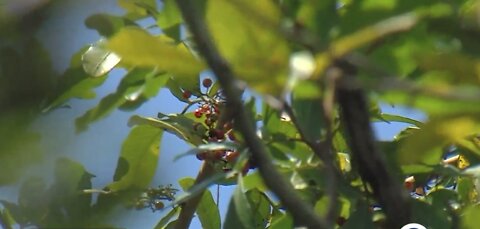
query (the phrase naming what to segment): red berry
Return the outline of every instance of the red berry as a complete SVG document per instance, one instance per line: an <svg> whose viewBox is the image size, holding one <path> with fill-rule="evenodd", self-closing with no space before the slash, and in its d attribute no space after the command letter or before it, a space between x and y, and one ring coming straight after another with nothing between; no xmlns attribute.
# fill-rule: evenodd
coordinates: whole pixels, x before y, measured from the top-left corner
<svg viewBox="0 0 480 229"><path fill-rule="evenodd" d="M225 160L230 163L234 162L238 157L239 156L239 152L237 151L227 151L225 156Z"/></svg>
<svg viewBox="0 0 480 229"><path fill-rule="evenodd" d="M229 130L233 128L233 124L230 122L228 122L224 124L223 128L228 131Z"/></svg>
<svg viewBox="0 0 480 229"><path fill-rule="evenodd" d="M414 183L410 181L406 181L405 183L404 181L404 186L408 191L412 191L414 187Z"/></svg>
<svg viewBox="0 0 480 229"><path fill-rule="evenodd" d="M337 218L336 223L337 225L341 226L345 224L347 220L345 220L347 219L341 216Z"/></svg>
<svg viewBox="0 0 480 229"><path fill-rule="evenodd" d="M197 159L203 161L201 160L205 160L207 156L207 153L205 152L201 152L203 153L196 154Z"/></svg>
<svg viewBox="0 0 480 229"><path fill-rule="evenodd" d="M213 123L212 119L208 118L206 120L205 118L205 123L207 126L211 126Z"/></svg>
<svg viewBox="0 0 480 229"><path fill-rule="evenodd" d="M209 88L212 84L212 80L209 78L205 78L202 82L202 84L204 87Z"/></svg>
<svg viewBox="0 0 480 229"><path fill-rule="evenodd" d="M213 152L213 156L216 160L220 160L225 156L226 152L225 150L217 150Z"/></svg>
<svg viewBox="0 0 480 229"><path fill-rule="evenodd" d="M155 201L154 206L156 210L159 210L164 208L165 207L163 202L159 201Z"/></svg>
<svg viewBox="0 0 480 229"><path fill-rule="evenodd" d="M244 165L244 166L242 170L242 175L245 176L248 172L250 168L250 166L248 162Z"/></svg>
<svg viewBox="0 0 480 229"><path fill-rule="evenodd" d="M189 91L185 90L182 95L183 98L185 99L189 99L191 97L192 93Z"/></svg>
<svg viewBox="0 0 480 229"><path fill-rule="evenodd" d="M228 137L231 141L235 141L236 140L235 133L234 135L233 131L232 131L228 133Z"/></svg>
<svg viewBox="0 0 480 229"><path fill-rule="evenodd" d="M217 138L218 139L223 139L225 138L225 134L224 131L216 129L215 131L215 135Z"/></svg>
<svg viewBox="0 0 480 229"><path fill-rule="evenodd" d="M202 111L198 109L196 109L194 113L194 116L197 118L201 118L202 116Z"/></svg>

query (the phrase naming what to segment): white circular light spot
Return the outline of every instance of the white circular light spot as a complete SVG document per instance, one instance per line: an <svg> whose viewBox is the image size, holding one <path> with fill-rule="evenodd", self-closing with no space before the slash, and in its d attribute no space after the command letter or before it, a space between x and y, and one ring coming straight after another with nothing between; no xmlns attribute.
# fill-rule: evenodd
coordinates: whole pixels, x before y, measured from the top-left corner
<svg viewBox="0 0 480 229"><path fill-rule="evenodd" d="M314 57L308 52L305 51L301 52L293 53L290 59L290 67L292 75L301 79L305 79L309 78L314 71L315 70L315 66Z"/></svg>
<svg viewBox="0 0 480 229"><path fill-rule="evenodd" d="M426 227L420 224L416 223L410 223L406 225L401 228L402 229L426 229Z"/></svg>

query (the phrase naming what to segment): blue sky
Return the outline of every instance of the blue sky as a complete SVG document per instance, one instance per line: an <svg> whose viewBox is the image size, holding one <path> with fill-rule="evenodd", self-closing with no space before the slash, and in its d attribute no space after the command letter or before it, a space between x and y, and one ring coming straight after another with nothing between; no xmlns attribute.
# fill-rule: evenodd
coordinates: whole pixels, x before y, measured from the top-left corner
<svg viewBox="0 0 480 229"><path fill-rule="evenodd" d="M31 169L30 174L43 174L47 177L53 172L51 168L56 157L61 156L67 156L82 163L89 172L98 175L93 180L94 187L102 188L111 181L122 142L129 133L129 129L126 124L129 117L134 114L138 114L146 116L156 116L157 112L168 113L175 113L183 110L183 104L179 103L167 90L162 90L156 98L150 101L134 112L116 111L107 118L96 123L90 127L88 131L78 134L74 134L74 119L98 102L98 98L101 98L114 90L124 71L120 70L115 70L109 74L105 84L97 89L97 100L74 100L70 102L72 109L60 109L40 118L34 128L42 133L45 151L49 153L49 157ZM97 32L86 28L84 24L85 18L94 13L106 12L114 14L123 13L114 0L85 0L81 1L69 0L57 1L44 26L38 32L38 37L49 51L55 68L59 73L67 67L72 54L87 44L96 42L100 37ZM159 166L152 186L163 184L177 184L178 179L185 176L195 176L201 163L193 157L185 157L172 164L173 157L188 150L188 146L171 134L165 134L162 141ZM112 219L115 225L130 228L152 228L161 217L159 212L152 213L148 210L127 212L120 210L123 214L122 218ZM378 138L385 140L390 139L407 125L392 123L393 124L379 123L374 125ZM383 112L400 114L419 119L424 119L423 115L416 111L398 107L382 106ZM221 187L220 208L223 216L226 211L232 187ZM0 189L0 194L14 198L16 194L14 187ZM201 228L197 220L190 228Z"/></svg>

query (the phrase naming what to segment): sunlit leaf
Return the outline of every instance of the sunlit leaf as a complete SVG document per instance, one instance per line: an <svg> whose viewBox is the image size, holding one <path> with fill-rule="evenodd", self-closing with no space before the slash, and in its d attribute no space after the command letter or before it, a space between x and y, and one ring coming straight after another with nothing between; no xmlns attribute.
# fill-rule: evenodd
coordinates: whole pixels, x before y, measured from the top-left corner
<svg viewBox="0 0 480 229"><path fill-rule="evenodd" d="M163 37L156 37L149 34L145 31L137 28L124 28L109 40L106 46L108 48L120 56L124 62L132 65L148 67L158 67L159 70L163 70L173 74L178 81L198 82L198 74L205 68L203 63L194 58L186 49L181 46L177 46Z"/></svg>
<svg viewBox="0 0 480 229"><path fill-rule="evenodd" d="M458 53L444 53L440 54L424 54L417 57L419 63L419 67L425 70L430 70L445 74L436 74L434 79L433 77L423 80L428 84L433 84L438 81L442 81L442 83L449 84L473 84L480 85L480 60Z"/></svg>
<svg viewBox="0 0 480 229"><path fill-rule="evenodd" d="M340 57L356 49L388 35L409 30L418 23L421 18L430 17L443 17L451 14L451 10L450 6L441 3L419 10L399 15L380 21L375 24L361 29L356 32L333 41L328 51L320 53L316 57L317 68L314 75L319 76L322 74L325 69L335 58Z"/></svg>
<svg viewBox="0 0 480 229"><path fill-rule="evenodd" d="M163 3L163 7L157 18L157 23L160 28L165 29L179 24L183 21L180 13L174 0L164 0Z"/></svg>
<svg viewBox="0 0 480 229"><path fill-rule="evenodd" d="M466 208L463 212L461 224L462 224L462 228L476 228L478 224L478 220L480 216L480 206L476 205L474 205Z"/></svg>
<svg viewBox="0 0 480 229"><path fill-rule="evenodd" d="M140 125L133 128L128 136L124 141L115 173L116 181L107 186L113 191L114 191L132 188L142 189L148 187L156 171L160 146L160 141L163 131L162 129L161 129L146 125Z"/></svg>
<svg viewBox="0 0 480 229"><path fill-rule="evenodd" d="M276 6L270 1L231 1L213 0L207 2L207 10L206 19L213 36L214 40L220 51L232 65L234 70L240 79L244 80L255 89L261 92L278 95L282 92L287 79L288 69L288 59L289 49L285 40L278 36L278 31L280 24L280 13ZM262 65L258 65L261 61Z"/></svg>
<svg viewBox="0 0 480 229"><path fill-rule="evenodd" d="M434 164L440 162L443 151L442 148L447 146L447 144L451 144L461 140L471 134L477 133L480 129L480 125L474 117L459 115L461 116L446 117L433 119L425 124L420 130L416 131L411 135L405 139L405 141L402 145L401 150L399 155L400 163L405 164L423 163L428 164Z"/></svg>
<svg viewBox="0 0 480 229"><path fill-rule="evenodd" d="M199 145L204 143L202 139L195 131L193 127L195 123L192 119L187 118L182 115L171 115L161 119L158 119L134 115L130 118L129 123L130 126L137 125L147 125L164 130L165 130L194 145Z"/></svg>
<svg viewBox="0 0 480 229"><path fill-rule="evenodd" d="M105 49L103 40L101 40L95 44L91 45L85 52L82 56L83 68L85 72L91 76L95 77L99 77L104 75L114 68L121 60L116 54Z"/></svg>

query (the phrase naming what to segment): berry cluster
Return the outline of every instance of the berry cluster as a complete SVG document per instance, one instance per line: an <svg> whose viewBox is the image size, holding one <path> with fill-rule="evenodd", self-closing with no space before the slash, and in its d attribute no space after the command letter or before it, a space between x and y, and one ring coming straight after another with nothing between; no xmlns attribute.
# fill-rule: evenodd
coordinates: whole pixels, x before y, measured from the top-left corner
<svg viewBox="0 0 480 229"><path fill-rule="evenodd" d="M213 83L210 78L206 78L202 82L203 87L208 91L200 97L198 101L198 107L194 110L193 114L199 121L194 124L193 128L196 133L202 136L205 142L223 142L227 141L236 142L232 121L224 123L218 120L225 103L225 99L220 91L209 97L209 91ZM222 169L229 172L240 154L238 151L226 149L221 150L217 150L201 152L196 155L197 159L208 161L214 163L223 163ZM246 174L250 168L254 168L253 163L249 162L245 166L242 172ZM185 99L189 99L192 95L189 91L184 91L183 95Z"/></svg>
<svg viewBox="0 0 480 229"><path fill-rule="evenodd" d="M160 210L164 208L165 206L163 201L172 201L175 199L175 195L178 190L178 189L173 188L171 184L170 185L164 186L160 186L156 188L150 188L143 192L141 196L137 198L136 202L135 203L135 207L137 210L141 210L146 208L150 208L153 211Z"/></svg>

